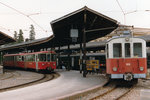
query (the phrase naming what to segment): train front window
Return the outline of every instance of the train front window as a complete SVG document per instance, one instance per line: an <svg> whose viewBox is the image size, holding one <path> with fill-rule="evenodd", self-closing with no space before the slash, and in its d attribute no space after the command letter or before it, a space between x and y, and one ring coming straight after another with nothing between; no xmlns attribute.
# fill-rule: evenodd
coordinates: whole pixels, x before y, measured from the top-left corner
<svg viewBox="0 0 150 100"><path fill-rule="evenodd" d="M142 43L134 43L133 45L133 49L134 57L142 57Z"/></svg>
<svg viewBox="0 0 150 100"><path fill-rule="evenodd" d="M106 49L107 55L107 59L109 56L109 50L108 45L107 43Z"/></svg>
<svg viewBox="0 0 150 100"><path fill-rule="evenodd" d="M113 46L113 57L122 57L122 50L121 43L114 43Z"/></svg>
<svg viewBox="0 0 150 100"><path fill-rule="evenodd" d="M130 47L130 43L125 43L125 57L130 57L131 56L130 49L131 51Z"/></svg>
<svg viewBox="0 0 150 100"><path fill-rule="evenodd" d="M46 54L40 54L38 55L39 61L46 61Z"/></svg>

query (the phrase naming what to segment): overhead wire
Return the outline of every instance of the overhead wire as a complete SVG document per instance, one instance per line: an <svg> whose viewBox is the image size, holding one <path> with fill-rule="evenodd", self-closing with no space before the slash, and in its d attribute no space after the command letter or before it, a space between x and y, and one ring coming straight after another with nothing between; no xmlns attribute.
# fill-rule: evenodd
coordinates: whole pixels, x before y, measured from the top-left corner
<svg viewBox="0 0 150 100"><path fill-rule="evenodd" d="M126 24L126 20L125 16L126 14L120 4L118 0L116 0L116 1L122 12L124 16L124 24Z"/></svg>
<svg viewBox="0 0 150 100"><path fill-rule="evenodd" d="M125 15L125 13L118 0L116 0L116 1L120 8L123 14Z"/></svg>
<svg viewBox="0 0 150 100"><path fill-rule="evenodd" d="M47 30L46 30L42 27L34 20L29 16L31 15L28 15L12 7L1 2L0 3L1 4L11 9L24 16L25 16L29 19L40 28L44 31L47 32Z"/></svg>

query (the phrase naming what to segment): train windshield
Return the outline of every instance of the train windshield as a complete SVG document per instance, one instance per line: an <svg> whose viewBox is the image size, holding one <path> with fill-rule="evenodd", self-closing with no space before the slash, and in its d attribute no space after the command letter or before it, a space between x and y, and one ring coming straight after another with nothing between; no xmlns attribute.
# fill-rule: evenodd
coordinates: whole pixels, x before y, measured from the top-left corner
<svg viewBox="0 0 150 100"><path fill-rule="evenodd" d="M121 43L114 43L113 46L113 57L122 57L122 50Z"/></svg>
<svg viewBox="0 0 150 100"><path fill-rule="evenodd" d="M133 45L134 47L133 46L134 57L142 57L142 43L134 43Z"/></svg>
<svg viewBox="0 0 150 100"><path fill-rule="evenodd" d="M131 55L130 51L131 51L130 47L130 43L125 43L125 57L131 57Z"/></svg>

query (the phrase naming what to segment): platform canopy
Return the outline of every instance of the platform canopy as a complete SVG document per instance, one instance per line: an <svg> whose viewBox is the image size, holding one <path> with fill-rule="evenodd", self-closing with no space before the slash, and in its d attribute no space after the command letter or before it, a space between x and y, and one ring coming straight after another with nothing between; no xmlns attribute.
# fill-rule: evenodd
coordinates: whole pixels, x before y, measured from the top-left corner
<svg viewBox="0 0 150 100"><path fill-rule="evenodd" d="M7 44L7 43L16 42L14 41L16 40L11 37L0 31L0 45Z"/></svg>
<svg viewBox="0 0 150 100"><path fill-rule="evenodd" d="M50 23L52 27L53 32L55 36L55 38L53 40L55 44L55 46L64 45L72 44L72 40L70 36L70 33L71 29L77 29L78 31L78 36L76 44L77 43L82 43L83 41L83 35L84 29L85 27L86 37L86 42L102 37L112 32L112 31L118 27L117 21L104 15L93 10L85 6L85 7L82 8L69 14L55 20Z"/></svg>

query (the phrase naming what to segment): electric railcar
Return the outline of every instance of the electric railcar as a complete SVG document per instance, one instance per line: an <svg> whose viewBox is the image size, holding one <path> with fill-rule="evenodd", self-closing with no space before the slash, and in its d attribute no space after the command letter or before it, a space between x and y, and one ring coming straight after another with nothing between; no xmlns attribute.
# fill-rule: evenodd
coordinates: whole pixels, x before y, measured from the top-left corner
<svg viewBox="0 0 150 100"><path fill-rule="evenodd" d="M7 54L2 57L4 57L3 61L3 65L4 67L8 67L8 68L10 67L12 68L15 67L28 69L26 68L35 69L36 69L36 71L42 70L46 70L53 71L55 68L56 70L56 53L53 51L41 51L39 52L29 53L13 54Z"/></svg>
<svg viewBox="0 0 150 100"><path fill-rule="evenodd" d="M147 67L146 50L146 44L145 40L144 40L140 38L126 36L124 37L118 37L110 39L106 44L106 53L107 51L106 58L106 72L110 77L112 79L123 79L129 81L135 79L135 80L139 78L146 78Z"/></svg>

